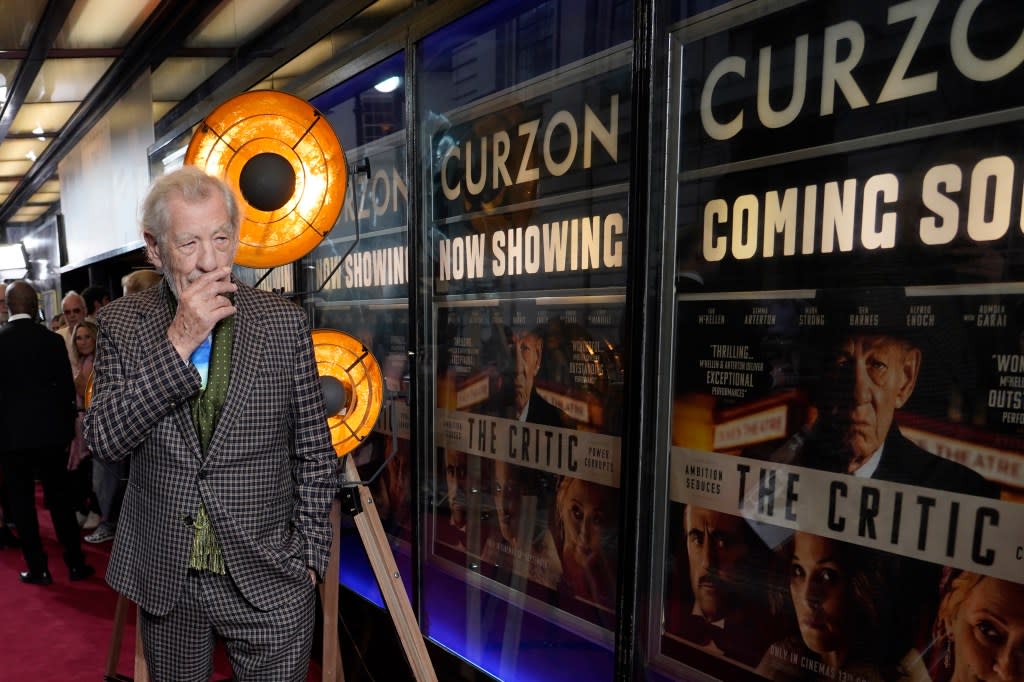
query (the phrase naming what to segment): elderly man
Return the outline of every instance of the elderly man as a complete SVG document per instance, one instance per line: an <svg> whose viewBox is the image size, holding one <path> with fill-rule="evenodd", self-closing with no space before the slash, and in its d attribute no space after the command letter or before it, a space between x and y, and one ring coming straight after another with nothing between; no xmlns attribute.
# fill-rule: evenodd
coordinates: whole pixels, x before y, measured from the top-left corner
<svg viewBox="0 0 1024 682"><path fill-rule="evenodd" d="M64 317L65 325L56 331L63 338L68 356L73 372L77 372L77 360L74 348L74 328L86 318L87 308L84 298L75 291L69 291L62 300L62 310Z"/></svg>
<svg viewBox="0 0 1024 682"><path fill-rule="evenodd" d="M915 389L925 357L918 341L903 325L904 302L898 294L856 291L822 298L822 308L831 314L833 325L822 346L825 354L817 400L818 416L804 448L796 453L795 463L865 477L989 497L998 497L998 488L974 471L956 462L931 454L904 437L895 423L896 411L906 404ZM860 305L868 312L860 315L854 312Z"/></svg>
<svg viewBox="0 0 1024 682"><path fill-rule="evenodd" d="M562 412L555 406L549 403L540 396L535 387L535 379L540 370L543 351L543 338L540 331L521 329L513 332L512 349L515 361L513 382L514 392L514 412L512 418L522 421L549 426L562 426Z"/></svg>
<svg viewBox="0 0 1024 682"><path fill-rule="evenodd" d="M224 183L189 165L155 180L143 204L142 230L148 257L164 276L163 284L117 300L101 310L93 399L85 420L85 437L95 457L115 461L130 457L130 474L107 574L109 584L140 605L140 630L152 680L209 680L214 638L223 639L237 680L305 680L313 635L316 583L325 576L331 537L329 510L337 489L336 459L330 439L308 323L302 309L279 296L244 285L230 276L239 240L240 215L236 198Z"/></svg>

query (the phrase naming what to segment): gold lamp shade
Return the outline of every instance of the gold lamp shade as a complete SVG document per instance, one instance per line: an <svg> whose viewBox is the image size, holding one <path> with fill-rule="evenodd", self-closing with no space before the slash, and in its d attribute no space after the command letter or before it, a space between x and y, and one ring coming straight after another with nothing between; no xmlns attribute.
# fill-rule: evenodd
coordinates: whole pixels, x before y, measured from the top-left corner
<svg viewBox="0 0 1024 682"><path fill-rule="evenodd" d="M295 261L313 250L334 226L341 211L347 187L347 170L344 152L329 121L305 100L283 92L259 90L244 93L221 104L197 128L186 151L185 162L226 181L241 197L242 219L236 263L249 268L270 268Z"/></svg>
<svg viewBox="0 0 1024 682"><path fill-rule="evenodd" d="M328 413L327 420L336 454L340 458L357 447L371 432L376 422L383 404L383 387L382 374L377 360L361 341L343 332L327 329L315 329L312 333L315 356Z"/></svg>

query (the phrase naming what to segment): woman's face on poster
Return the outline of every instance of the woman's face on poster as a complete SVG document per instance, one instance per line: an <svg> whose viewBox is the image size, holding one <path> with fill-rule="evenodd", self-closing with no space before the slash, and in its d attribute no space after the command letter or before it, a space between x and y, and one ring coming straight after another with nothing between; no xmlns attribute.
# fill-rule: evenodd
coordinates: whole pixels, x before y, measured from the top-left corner
<svg viewBox="0 0 1024 682"><path fill-rule="evenodd" d="M565 540L564 554L574 556L579 563L586 564L593 560L600 554L609 534L608 520L606 516L611 507L607 494L600 486L575 479L569 483L564 495L563 505L560 511Z"/></svg>
<svg viewBox="0 0 1024 682"><path fill-rule="evenodd" d="M954 682L994 681L1024 681L1024 585L987 577L976 584L963 601L951 623L955 656Z"/></svg>
<svg viewBox="0 0 1024 682"><path fill-rule="evenodd" d="M847 601L849 578L844 568L838 562L836 551L838 543L829 539L803 533L796 533L790 569L790 591L802 638L807 647L816 653L823 654L845 650L848 639L846 629L848 606Z"/></svg>

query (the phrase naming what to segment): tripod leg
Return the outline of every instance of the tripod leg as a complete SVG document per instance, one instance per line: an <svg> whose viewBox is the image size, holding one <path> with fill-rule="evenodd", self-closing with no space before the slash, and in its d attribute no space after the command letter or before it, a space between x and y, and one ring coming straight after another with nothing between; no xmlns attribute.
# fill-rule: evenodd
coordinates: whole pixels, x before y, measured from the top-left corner
<svg viewBox="0 0 1024 682"><path fill-rule="evenodd" d="M134 672L134 682L150 682L150 677L148 673L148 668L145 660L141 635L141 630L138 623L139 619L137 610L136 625Z"/></svg>
<svg viewBox="0 0 1024 682"><path fill-rule="evenodd" d="M363 510L354 516L354 520L400 640L417 682L437 682L437 678L412 608L370 491L365 485L360 485L358 491ZM346 476L352 481L359 480L358 471L352 457L346 457Z"/></svg>
<svg viewBox="0 0 1024 682"><path fill-rule="evenodd" d="M332 530L332 540L327 571L320 589L323 619L322 628L322 682L344 682L344 672L341 659L338 632L339 564L340 548L340 502L336 499L331 506L330 519Z"/></svg>
<svg viewBox="0 0 1024 682"><path fill-rule="evenodd" d="M125 622L129 606L129 600L119 593L116 604L113 621L113 630L106 661L105 676L109 678L114 678L117 674L117 668L119 660Z"/></svg>

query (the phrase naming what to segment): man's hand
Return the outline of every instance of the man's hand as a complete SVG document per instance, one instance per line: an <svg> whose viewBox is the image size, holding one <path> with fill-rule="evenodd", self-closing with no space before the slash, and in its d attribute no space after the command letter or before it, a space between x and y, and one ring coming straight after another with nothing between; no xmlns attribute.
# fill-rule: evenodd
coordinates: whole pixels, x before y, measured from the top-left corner
<svg viewBox="0 0 1024 682"><path fill-rule="evenodd" d="M317 587L318 583L316 572L311 568L307 568L313 587Z"/></svg>
<svg viewBox="0 0 1024 682"><path fill-rule="evenodd" d="M237 287L230 279L231 267L224 267L203 274L190 283L177 282L178 302L176 314L168 329L168 338L184 361L188 361L192 353L209 336L217 322L234 314L236 309L232 302L224 295L237 291Z"/></svg>

